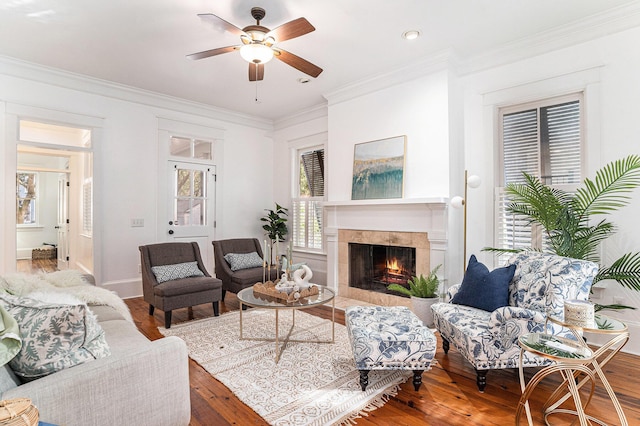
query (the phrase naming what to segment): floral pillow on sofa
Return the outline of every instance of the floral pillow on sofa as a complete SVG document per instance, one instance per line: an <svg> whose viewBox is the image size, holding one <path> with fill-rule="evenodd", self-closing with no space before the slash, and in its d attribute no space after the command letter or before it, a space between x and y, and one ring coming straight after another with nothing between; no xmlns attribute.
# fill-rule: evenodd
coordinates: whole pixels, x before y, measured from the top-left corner
<svg viewBox="0 0 640 426"><path fill-rule="evenodd" d="M85 303L71 295L62 293L32 293L25 297L17 297L0 291L0 302L6 310L18 322L22 347L16 356L9 362L9 366L22 381L27 382L88 361L105 357L111 354L103 329Z"/></svg>

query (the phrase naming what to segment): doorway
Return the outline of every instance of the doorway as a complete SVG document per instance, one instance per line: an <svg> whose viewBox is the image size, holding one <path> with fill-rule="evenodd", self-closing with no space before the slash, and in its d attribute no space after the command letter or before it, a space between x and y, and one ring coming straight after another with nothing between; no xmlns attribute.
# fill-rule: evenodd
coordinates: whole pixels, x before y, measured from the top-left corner
<svg viewBox="0 0 640 426"><path fill-rule="evenodd" d="M92 212L93 208L92 183L93 165L89 130L20 120L16 160L16 271L28 273L51 272L50 270L79 269L89 273L94 273L92 232L93 224Z"/></svg>

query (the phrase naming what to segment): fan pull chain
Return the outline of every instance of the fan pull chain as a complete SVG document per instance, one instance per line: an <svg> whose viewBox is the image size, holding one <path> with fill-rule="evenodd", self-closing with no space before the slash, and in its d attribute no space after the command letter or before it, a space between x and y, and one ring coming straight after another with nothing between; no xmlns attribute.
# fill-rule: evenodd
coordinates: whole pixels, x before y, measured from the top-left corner
<svg viewBox="0 0 640 426"><path fill-rule="evenodd" d="M258 63L255 63L256 72L255 76L256 74L255 84L256 82L255 89L255 103L259 104L260 103L261 103L258 98Z"/></svg>

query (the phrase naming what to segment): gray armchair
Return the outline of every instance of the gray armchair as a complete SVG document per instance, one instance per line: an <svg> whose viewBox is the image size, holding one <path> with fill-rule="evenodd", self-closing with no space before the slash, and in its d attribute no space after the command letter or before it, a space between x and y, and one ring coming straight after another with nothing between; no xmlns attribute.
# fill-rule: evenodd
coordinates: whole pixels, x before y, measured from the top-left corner
<svg viewBox="0 0 640 426"><path fill-rule="evenodd" d="M222 299L223 301L227 290L236 294L241 290L263 280L263 271L267 280L274 280L278 278L278 271L273 266L270 270L270 276L268 271L264 271L262 266L232 271L230 264L225 259L225 255L231 253L244 254L256 252L261 259L263 255L259 240L255 238L240 238L236 239L230 239L213 241L215 266L215 275L222 280Z"/></svg>
<svg viewBox="0 0 640 426"><path fill-rule="evenodd" d="M220 279L212 277L206 270L202 261L200 251L197 243L169 242L140 246L143 290L144 299L149 305L149 315L153 315L156 307L164 312L165 328L170 328L171 322L172 310L207 303L212 303L215 317L219 315L219 302L222 297L222 283ZM190 273L176 273L177 278L164 280L158 280L152 268L166 266L170 267L194 261L197 265L196 275L188 276Z"/></svg>

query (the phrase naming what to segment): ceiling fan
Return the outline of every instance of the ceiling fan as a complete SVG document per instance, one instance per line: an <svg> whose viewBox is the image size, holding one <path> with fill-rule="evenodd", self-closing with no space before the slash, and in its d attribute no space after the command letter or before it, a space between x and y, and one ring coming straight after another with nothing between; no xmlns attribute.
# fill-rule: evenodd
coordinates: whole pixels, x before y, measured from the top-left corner
<svg viewBox="0 0 640 426"><path fill-rule="evenodd" d="M272 30L260 25L260 21L265 17L266 13L264 9L259 7L255 7L251 9L251 16L256 20L256 24L247 26L241 29L219 17L213 14L207 13L198 15L203 21L217 27L221 26L231 33L239 36L242 44L218 48L187 55L188 59L197 60L239 50L242 58L249 62L249 81L263 80L264 74L264 64L274 57L302 72L315 78L324 70L304 59L278 47L274 44L298 37L316 30L305 18L299 18L284 24Z"/></svg>

